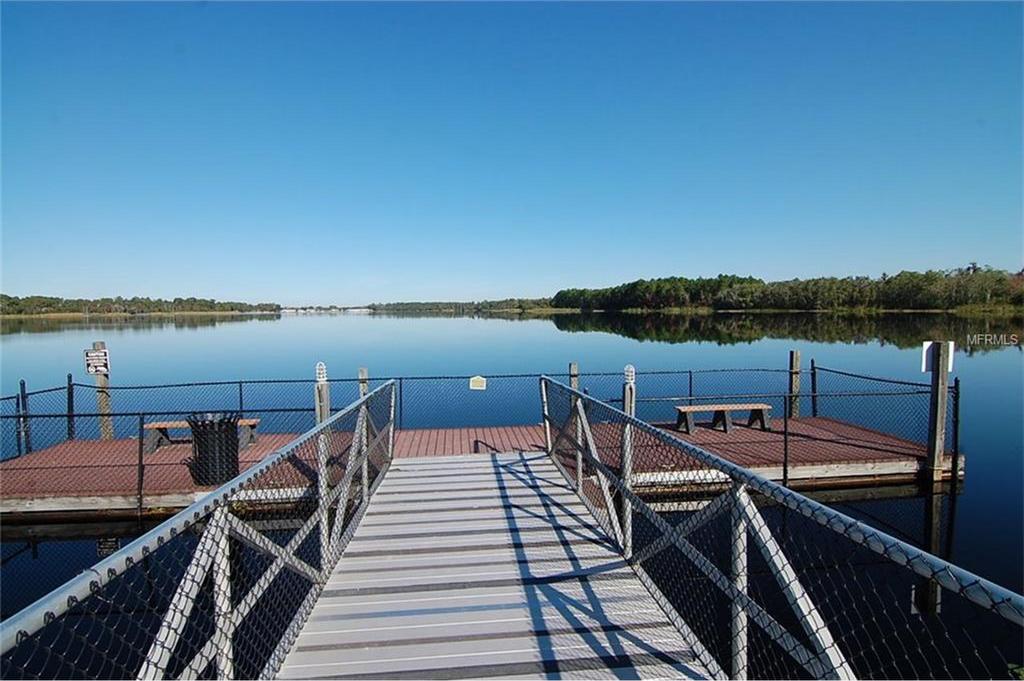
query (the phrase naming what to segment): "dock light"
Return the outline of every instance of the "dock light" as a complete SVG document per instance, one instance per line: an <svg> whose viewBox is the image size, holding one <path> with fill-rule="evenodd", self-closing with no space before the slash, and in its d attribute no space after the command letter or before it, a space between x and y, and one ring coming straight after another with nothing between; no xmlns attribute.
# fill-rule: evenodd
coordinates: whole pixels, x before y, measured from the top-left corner
<svg viewBox="0 0 1024 681"><path fill-rule="evenodd" d="M325 363L321 361L322 362L317 362L315 366L316 380L317 383L327 383L327 371Z"/></svg>

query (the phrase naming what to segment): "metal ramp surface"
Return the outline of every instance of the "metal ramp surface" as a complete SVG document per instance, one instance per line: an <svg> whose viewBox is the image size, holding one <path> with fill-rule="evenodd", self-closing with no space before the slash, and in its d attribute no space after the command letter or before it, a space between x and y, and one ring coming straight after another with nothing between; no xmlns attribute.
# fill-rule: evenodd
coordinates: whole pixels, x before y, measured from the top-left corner
<svg viewBox="0 0 1024 681"><path fill-rule="evenodd" d="M489 678L701 678L709 676L688 643L673 626L549 459L541 452L396 460L372 499L366 513L281 669L281 678Z"/></svg>

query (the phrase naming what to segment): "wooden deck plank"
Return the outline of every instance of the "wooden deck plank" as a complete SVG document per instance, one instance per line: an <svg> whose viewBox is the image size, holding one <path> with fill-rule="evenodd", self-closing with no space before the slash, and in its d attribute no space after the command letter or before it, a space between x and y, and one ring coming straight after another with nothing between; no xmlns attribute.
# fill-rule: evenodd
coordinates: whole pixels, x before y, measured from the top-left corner
<svg viewBox="0 0 1024 681"><path fill-rule="evenodd" d="M546 457L527 454L482 454L474 456L427 457L397 461L372 499L364 519L331 576L281 670L282 679L368 675L381 678L487 678L537 675L554 668L600 675L699 678L708 676L685 641L579 502L573 514L560 511L576 498ZM497 446L512 446L513 433L484 433ZM473 470L472 479L459 483L465 470ZM460 512L453 508L451 500L471 508ZM423 489L409 489L422 474ZM435 441L442 452L454 448Z"/></svg>
<svg viewBox="0 0 1024 681"><path fill-rule="evenodd" d="M7 513L40 511L130 509L137 506L138 478L138 439L73 440L0 463L0 511ZM789 449L790 480L824 480L859 476L905 478L914 476L924 461L925 446L849 423L823 418L791 419ZM538 425L398 430L395 439L395 464L411 458L442 461L447 457L471 454L476 447L482 453L498 451L535 451L544 445L543 429ZM673 435L772 478L781 479L784 447L780 421L776 419L773 430L763 431L737 423L729 434L698 424L693 433L683 435L664 425ZM144 508L176 508L185 505L210 487L197 487L192 481L184 461L193 454L190 442L166 445L144 456ZM699 467L668 446L648 438L636 440L633 466L640 482L658 479L669 481L672 475ZM259 433L255 443L239 452L242 471L297 437L290 433ZM604 461L617 465L619 435L612 431L602 432L602 424L592 424ZM466 459L460 475L469 474L475 464ZM944 468L951 471L953 458L945 456Z"/></svg>

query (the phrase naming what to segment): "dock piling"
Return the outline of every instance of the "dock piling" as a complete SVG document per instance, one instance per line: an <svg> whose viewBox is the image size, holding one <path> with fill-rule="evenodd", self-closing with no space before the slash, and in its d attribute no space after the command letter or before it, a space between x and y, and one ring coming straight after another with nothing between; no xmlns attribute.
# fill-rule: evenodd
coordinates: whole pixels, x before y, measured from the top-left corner
<svg viewBox="0 0 1024 681"><path fill-rule="evenodd" d="M801 362L800 351L795 349L790 351L789 356L789 380L788 384L789 402L788 413L791 418L799 418L800 414L800 380Z"/></svg>
<svg viewBox="0 0 1024 681"><path fill-rule="evenodd" d="M100 420L100 429L101 439L106 440L110 440L114 439L114 430L112 417L109 415L112 413L111 400L109 389L109 374L105 373L94 373L97 396L97 407L98 411L101 415ZM106 345L104 341L95 341L92 345L92 350L102 350L106 349Z"/></svg>
<svg viewBox="0 0 1024 681"><path fill-rule="evenodd" d="M950 357L950 342L936 339L932 344L929 351L931 355L931 390L929 406L929 418L926 471L931 480L942 480L942 457L944 453L949 389L948 365Z"/></svg>
<svg viewBox="0 0 1024 681"><path fill-rule="evenodd" d="M19 383L20 409L21 418L19 419L21 438L24 453L32 453L28 395L26 381L22 378Z"/></svg>
<svg viewBox="0 0 1024 681"><path fill-rule="evenodd" d="M67 421L67 440L74 440L76 435L75 430L74 403L74 387L72 374L68 373L66 379L66 399Z"/></svg>

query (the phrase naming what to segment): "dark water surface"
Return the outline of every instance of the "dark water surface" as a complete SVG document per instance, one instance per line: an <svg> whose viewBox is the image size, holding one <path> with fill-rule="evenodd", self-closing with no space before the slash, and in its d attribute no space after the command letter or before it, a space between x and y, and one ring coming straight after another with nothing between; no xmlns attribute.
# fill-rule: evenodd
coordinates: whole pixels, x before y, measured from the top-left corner
<svg viewBox="0 0 1024 681"><path fill-rule="evenodd" d="M95 340L105 340L111 353L112 385L276 378L313 378L314 363L324 360L332 377L354 377L358 366L369 367L371 376L448 375L561 372L574 360L584 372L618 372L628 362L640 369L785 368L789 349L799 349L805 361L859 373L913 381L928 380L920 370L921 340L941 337L957 341L954 372L962 384L960 447L967 459L965 484L956 504L954 525L943 544L952 561L1019 592L1024 590L1024 431L1024 358L1018 346L966 345L972 334L1021 334L1021 318L966 319L940 315L892 315L848 318L823 315L564 315L536 319L393 317L348 314L315 316L134 318L129 320L3 320L0 342L0 393L17 393L19 379L25 379L29 390L62 385L70 371L80 383L91 382L84 372L82 351ZM98 560L96 537L133 536L131 529L83 527L80 534L62 538L30 542L4 533L2 615L8 615ZM843 502L834 506L911 540L924 534L924 500L910 498Z"/></svg>

